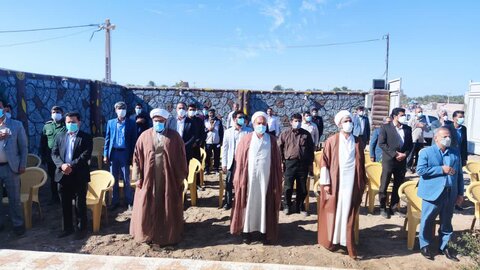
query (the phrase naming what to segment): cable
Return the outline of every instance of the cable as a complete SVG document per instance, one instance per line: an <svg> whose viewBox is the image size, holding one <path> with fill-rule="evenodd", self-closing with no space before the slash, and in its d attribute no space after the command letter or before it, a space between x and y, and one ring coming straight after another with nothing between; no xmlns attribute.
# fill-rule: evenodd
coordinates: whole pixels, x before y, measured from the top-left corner
<svg viewBox="0 0 480 270"><path fill-rule="evenodd" d="M256 49L271 49L286 48L290 49L307 48L325 47L334 46L344 45L355 44L371 42L380 41L383 39L378 38L377 39L373 39L354 41L346 42L328 43L320 44L298 45L275 46L235 46L225 47L228 48L237 48Z"/></svg>
<svg viewBox="0 0 480 270"><path fill-rule="evenodd" d="M11 33L33 32L40 31L49 31L53 30L70 29L74 28L93 27L99 27L102 25L100 24L89 24L85 25L69 26L60 27L42 28L32 29L12 30L2 30L1 29L0 34Z"/></svg>
<svg viewBox="0 0 480 270"><path fill-rule="evenodd" d="M87 32L91 31L91 29L86 29L88 30L84 30L77 32L71 34L65 35L49 38L32 41L23 42L17 43L4 44L0 44L0 48L7 47L11 47L23 45L38 43L53 40L60 39L76 35Z"/></svg>

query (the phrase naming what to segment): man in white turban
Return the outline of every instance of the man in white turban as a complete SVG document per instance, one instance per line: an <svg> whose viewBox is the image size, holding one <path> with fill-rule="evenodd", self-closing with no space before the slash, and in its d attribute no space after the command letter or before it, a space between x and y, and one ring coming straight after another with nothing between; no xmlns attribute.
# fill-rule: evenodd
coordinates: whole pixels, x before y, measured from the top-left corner
<svg viewBox="0 0 480 270"><path fill-rule="evenodd" d="M130 226L130 233L137 241L153 243L162 246L176 244L181 240L183 229L183 204L182 200L183 190L183 180L187 177L188 171L185 161L185 151L184 142L176 130L166 129L166 122L170 114L164 109L153 109L150 114L154 126L142 133L138 139L135 147L133 161L132 179L137 181L132 216Z"/></svg>
<svg viewBox="0 0 480 270"><path fill-rule="evenodd" d="M252 121L254 132L244 135L240 140L235 154L236 166L233 183L235 192L235 198L231 215L231 225L230 230L232 234L242 234L244 243L250 244L253 233L260 234L260 240L265 244L273 243L278 239L278 227L279 211L281 200L282 184L281 156L275 137L266 133L267 125L267 114L263 112L256 112L252 117Z"/></svg>
<svg viewBox="0 0 480 270"><path fill-rule="evenodd" d="M335 123L339 129L339 133L333 135L327 139L322 157L320 179L320 193L318 213L318 243L329 250L333 250L341 246L346 246L350 257L356 258L357 254L354 244L354 227L361 202L365 186L364 157L364 150L360 141L361 139L352 135L353 126L351 114L345 110L341 110L335 117Z"/></svg>

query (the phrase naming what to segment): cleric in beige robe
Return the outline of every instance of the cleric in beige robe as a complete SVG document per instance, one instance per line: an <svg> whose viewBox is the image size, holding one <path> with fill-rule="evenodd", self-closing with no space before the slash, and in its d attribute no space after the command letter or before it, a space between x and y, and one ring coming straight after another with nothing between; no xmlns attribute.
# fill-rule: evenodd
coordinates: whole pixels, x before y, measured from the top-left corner
<svg viewBox="0 0 480 270"><path fill-rule="evenodd" d="M352 135L353 126L351 114L347 111L340 111L335 117L335 122L341 131L327 139L323 153L323 159L321 164L320 183L320 192L318 215L318 243L329 250L333 250L341 246L346 246L350 257L356 258L357 254L355 247L354 234L354 227L365 187L364 152L360 142L361 139Z"/></svg>
<svg viewBox="0 0 480 270"><path fill-rule="evenodd" d="M242 137L237 147L235 156L236 164L236 169L234 177L234 182L235 198L231 214L231 223L230 230L232 234L242 234L244 243L250 244L253 232L260 233L261 237L261 241L265 244L275 243L278 238L278 230L279 210L281 201L282 183L281 157L276 137L267 133L266 134L267 116L264 112L257 112L252 117L254 132L248 134Z"/></svg>
<svg viewBox="0 0 480 270"><path fill-rule="evenodd" d="M166 129L166 124L169 114L165 109L153 109L150 114L154 126L142 133L138 139L134 150L132 179L136 180L136 188L130 228L130 233L136 241L152 243L162 246L177 244L182 238L184 224L183 215L183 180L187 177L188 171L185 161L185 150L183 140L175 130Z"/></svg>

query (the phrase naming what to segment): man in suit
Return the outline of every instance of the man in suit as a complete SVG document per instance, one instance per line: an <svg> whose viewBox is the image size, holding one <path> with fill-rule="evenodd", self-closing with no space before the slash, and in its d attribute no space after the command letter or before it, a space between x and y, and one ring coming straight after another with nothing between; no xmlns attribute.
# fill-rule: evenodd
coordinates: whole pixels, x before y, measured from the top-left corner
<svg viewBox="0 0 480 270"><path fill-rule="evenodd" d="M111 210L116 209L119 205L119 182L121 178L124 182L125 202L128 209L131 209L133 202L133 191L130 187L130 166L132 163L133 151L135 146L137 135L135 122L132 119L126 118L126 112L127 106L123 101L119 101L114 106L117 116L117 118L112 119L107 122L104 151L104 162L110 166L110 171L115 178L115 181L113 189L113 196Z"/></svg>
<svg viewBox="0 0 480 270"><path fill-rule="evenodd" d="M202 143L205 139L206 137L206 133L204 128L204 124L203 120L199 117L197 115L197 106L193 103L188 105L187 117L192 123L192 128L196 134L195 135L195 140L193 144L192 145L192 157L197 159L197 160L201 161L201 157L200 148Z"/></svg>
<svg viewBox="0 0 480 270"><path fill-rule="evenodd" d="M361 142L364 149L366 147L365 146L369 144L370 138L370 126L369 119L366 114L366 110L364 106L358 106L356 110L356 114L353 117L354 128L353 133L354 136L361 138Z"/></svg>
<svg viewBox="0 0 480 270"><path fill-rule="evenodd" d="M244 135L249 133L253 131L253 129L245 125L245 114L241 111L237 111L233 113L233 121L234 125L226 130L224 134L221 155L222 170L225 175L226 173L225 184L225 193L223 209L227 210L231 209L232 205L233 197L233 177L235 173L235 155L236 149L240 140Z"/></svg>
<svg viewBox="0 0 480 270"><path fill-rule="evenodd" d="M9 203L9 216L13 225L13 230L16 235L22 235L25 233L24 220L20 197L20 174L25 172L28 149L27 148L27 139L24 127L21 122L8 118L4 112L3 101L0 101L0 196L3 196L3 185L7 192ZM4 230L4 224L3 205L0 201L0 231Z"/></svg>
<svg viewBox="0 0 480 270"><path fill-rule="evenodd" d="M199 133L196 129L196 123L193 118L187 117L187 105L183 102L179 102L176 107L176 118L170 118L167 122L167 127L173 130L176 130L180 136L183 140L185 145L186 157L187 167L190 160L193 156L193 149L195 145L199 139Z"/></svg>
<svg viewBox="0 0 480 270"><path fill-rule="evenodd" d="M88 186L88 182L90 182L90 173L88 161L90 160L93 146L92 136L80 130L81 118L79 112L68 112L65 117L66 127L66 131L60 133L56 136L52 151L52 159L56 168L55 180L58 184L58 188L60 195L62 205L63 219L63 230L58 237L62 238L74 233L76 228L75 239L81 239L85 237L87 225L87 212L86 197ZM74 226L72 219L72 200L75 199L75 211L76 221Z"/></svg>
<svg viewBox="0 0 480 270"><path fill-rule="evenodd" d="M380 205L380 212L383 217L388 219L393 213L401 215L401 214L398 210L398 204L399 200L398 191L399 186L404 182L406 170L406 159L413 147L412 138L412 132L410 127L403 123L406 123L405 109L401 108L394 108L391 113L392 123L381 127L378 144L382 150L382 166L381 183L379 191ZM392 173L394 178L389 210L386 209L386 201L387 189L391 179Z"/></svg>
<svg viewBox="0 0 480 270"><path fill-rule="evenodd" d="M131 115L130 118L135 121L136 126L137 130L137 136L138 136L144 131L151 127L151 126L148 114L143 110L143 107L141 103L137 103L135 107L135 114Z"/></svg>
<svg viewBox="0 0 480 270"><path fill-rule="evenodd" d="M464 115L464 111L455 111L452 116L453 120L453 127L455 128L456 134L450 136L453 138L456 138L456 144L458 148L460 154L462 166L465 166L467 162L468 157L467 142L467 128L463 125L465 120Z"/></svg>
<svg viewBox="0 0 480 270"><path fill-rule="evenodd" d="M438 117L439 119L432 122L430 128L435 134L435 130L440 127L446 127L449 129L451 138L452 138L452 143L451 147L457 147L457 141L456 134L454 126L454 124L452 121L448 120L448 112L444 109L440 109L438 112ZM431 145L435 144L434 140L431 140Z"/></svg>
<svg viewBox="0 0 480 270"><path fill-rule="evenodd" d="M451 219L452 220L454 205L459 205L463 202L464 186L464 182L462 168L462 163L459 152L456 148L451 147L451 135L449 129L445 127L440 127L435 132L434 140L435 144L421 151L419 155L419 159L417 167L417 172L420 177L417 194L422 200L422 206L421 221L419 235L421 254L428 259L433 260L434 258L431 248L432 239L434 234L435 220L438 215L440 216L439 243L439 253L454 261L459 261L448 247L448 243L453 232Z"/></svg>
<svg viewBox="0 0 480 270"><path fill-rule="evenodd" d="M316 146L317 149L320 149L321 143L321 136L323 135L324 125L322 116L320 116L320 115L317 108L315 107L311 109L312 120L317 126L319 137L318 143Z"/></svg>

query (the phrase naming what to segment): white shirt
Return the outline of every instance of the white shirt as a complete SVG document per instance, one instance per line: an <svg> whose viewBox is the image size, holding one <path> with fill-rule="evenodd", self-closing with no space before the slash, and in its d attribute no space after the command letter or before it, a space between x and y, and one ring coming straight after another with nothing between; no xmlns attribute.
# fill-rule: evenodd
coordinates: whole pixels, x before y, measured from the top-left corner
<svg viewBox="0 0 480 270"><path fill-rule="evenodd" d="M401 146L403 146L404 142L405 133L404 132L403 125L400 125L400 127L398 127L394 125L395 128L401 140Z"/></svg>
<svg viewBox="0 0 480 270"><path fill-rule="evenodd" d="M276 136L278 137L280 134L280 124L278 118L274 116L268 116L267 123L268 121L268 127L269 131L274 131Z"/></svg>
<svg viewBox="0 0 480 270"><path fill-rule="evenodd" d="M206 144L219 144L220 142L219 128L220 122L219 120L215 120L214 125L214 127L212 131L207 131ZM210 120L211 119L208 119L204 121L205 128L208 129L211 127Z"/></svg>
<svg viewBox="0 0 480 270"><path fill-rule="evenodd" d="M71 163L73 158L73 151L75 140L76 140L77 132L73 133L67 133L66 140L66 150L65 159L64 159L67 164Z"/></svg>
<svg viewBox="0 0 480 270"><path fill-rule="evenodd" d="M227 128L232 127L234 122L233 115L235 111L232 111L228 114L227 119Z"/></svg>
<svg viewBox="0 0 480 270"><path fill-rule="evenodd" d="M8 160L6 152L4 148L6 144L7 139L0 141L0 163L4 163L8 162ZM6 123L7 119L4 119L4 121L0 127L0 133L6 133L10 134L11 132L9 128L7 126L6 128Z"/></svg>
<svg viewBox="0 0 480 270"><path fill-rule="evenodd" d="M315 146L318 144L319 138L319 133L318 128L316 124L312 122L303 122L302 121L301 128L306 130L311 134L313 142Z"/></svg>
<svg viewBox="0 0 480 270"><path fill-rule="evenodd" d="M183 137L184 128L185 122L185 118L182 118L180 121L177 117L177 124L176 129L180 136L181 137Z"/></svg>

